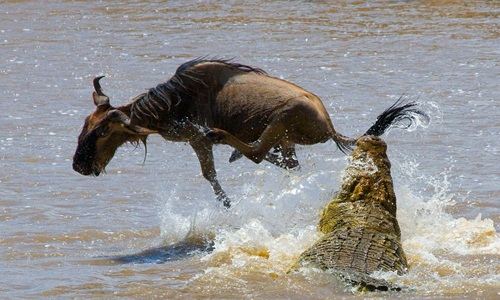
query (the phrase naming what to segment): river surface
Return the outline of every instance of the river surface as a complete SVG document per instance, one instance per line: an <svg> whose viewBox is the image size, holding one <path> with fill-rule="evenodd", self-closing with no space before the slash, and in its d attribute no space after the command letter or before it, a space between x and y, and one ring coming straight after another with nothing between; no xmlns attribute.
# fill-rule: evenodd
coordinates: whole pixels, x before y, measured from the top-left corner
<svg viewBox="0 0 500 300"><path fill-rule="evenodd" d="M500 15L500 1L421 0L417 1L0 1L0 260L0 299L154 299L355 299L364 297L406 299L500 299ZM408 275L381 274L377 275L410 288L402 293L359 293L324 272L305 268L297 273L286 273L299 255L319 238L316 228L320 212L338 186L347 158L331 143L297 147L301 170L289 172L264 163L257 165L245 159L229 164L230 147L215 147L216 165L221 183L234 202L229 212L220 206L202 175L193 151L187 144L167 142L157 136L150 136L145 164L143 147L125 146L119 149L102 177L86 177L72 171L72 157L84 118L95 109L91 96L93 76L106 75L101 84L115 106L126 103L135 96L169 78L182 62L205 55L229 59L265 69L269 74L296 83L321 97L338 132L351 136L360 135L401 95L418 103L432 118L430 124L408 130L394 129L383 136L389 147L403 244L410 266Z"/></svg>

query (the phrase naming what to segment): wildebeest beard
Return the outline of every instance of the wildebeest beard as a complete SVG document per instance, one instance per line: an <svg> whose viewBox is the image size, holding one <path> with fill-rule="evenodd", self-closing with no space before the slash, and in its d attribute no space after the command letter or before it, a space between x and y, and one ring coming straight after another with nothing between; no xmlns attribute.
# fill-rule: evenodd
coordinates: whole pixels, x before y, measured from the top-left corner
<svg viewBox="0 0 500 300"><path fill-rule="evenodd" d="M73 160L73 169L83 175L92 175L97 176L104 170L99 170L99 168L96 164L97 140L97 135L95 130L89 133L85 133L83 137L79 137L79 140L85 140L85 142L80 142L78 147L74 155Z"/></svg>

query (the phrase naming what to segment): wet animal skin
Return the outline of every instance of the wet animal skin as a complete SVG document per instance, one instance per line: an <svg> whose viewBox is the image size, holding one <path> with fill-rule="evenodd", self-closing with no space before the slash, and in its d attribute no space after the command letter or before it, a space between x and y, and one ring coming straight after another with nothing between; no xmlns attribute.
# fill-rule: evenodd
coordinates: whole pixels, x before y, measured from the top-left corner
<svg viewBox="0 0 500 300"><path fill-rule="evenodd" d="M363 290L400 290L401 288L385 280L373 278L370 274L376 271L393 271L400 275L407 272L407 260L401 244L401 234L396 215L396 198L393 188L393 183L390 171L391 164L386 154L387 146L383 140L374 136L363 136L357 142L357 147L350 155L350 162L344 173L340 189L333 199L328 204L322 214L317 228L325 235L301 255L292 270L296 270L301 266L313 266L330 272L351 284L359 286Z"/></svg>

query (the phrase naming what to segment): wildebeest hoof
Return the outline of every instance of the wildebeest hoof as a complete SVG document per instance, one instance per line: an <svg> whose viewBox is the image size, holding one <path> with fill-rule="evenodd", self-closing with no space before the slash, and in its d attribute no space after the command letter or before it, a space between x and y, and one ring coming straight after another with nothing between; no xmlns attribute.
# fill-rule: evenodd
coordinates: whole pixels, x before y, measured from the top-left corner
<svg viewBox="0 0 500 300"><path fill-rule="evenodd" d="M219 197L219 199L218 200L222 202L224 207L224 208L229 209L231 207L231 203L230 199L226 196L227 197Z"/></svg>
<svg viewBox="0 0 500 300"><path fill-rule="evenodd" d="M285 158L283 162L284 166L285 169L292 170L300 170L300 166L298 160L291 158Z"/></svg>
<svg viewBox="0 0 500 300"><path fill-rule="evenodd" d="M223 206L227 209L229 209L231 206L231 201L228 196L224 193L218 193L217 196L217 200L221 202L222 202Z"/></svg>
<svg viewBox="0 0 500 300"><path fill-rule="evenodd" d="M235 149L232 153L229 159L230 164L231 163L243 157L243 154L239 151Z"/></svg>

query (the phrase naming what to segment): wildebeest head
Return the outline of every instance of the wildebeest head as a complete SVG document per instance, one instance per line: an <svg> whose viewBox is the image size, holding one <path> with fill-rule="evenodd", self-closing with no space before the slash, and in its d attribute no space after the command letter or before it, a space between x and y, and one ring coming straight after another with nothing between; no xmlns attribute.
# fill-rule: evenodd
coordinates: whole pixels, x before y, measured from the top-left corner
<svg viewBox="0 0 500 300"><path fill-rule="evenodd" d="M118 147L127 142L135 144L141 142L146 143L146 139L148 135L157 132L140 126L134 125L129 116L123 110L114 107L110 105L109 97L102 92L99 81L103 76L94 78L94 84L93 101L96 106L96 110L86 118L83 128L78 138L78 145L75 153L73 157L73 169L83 175L92 175L97 176L104 171L106 166L113 156Z"/></svg>

